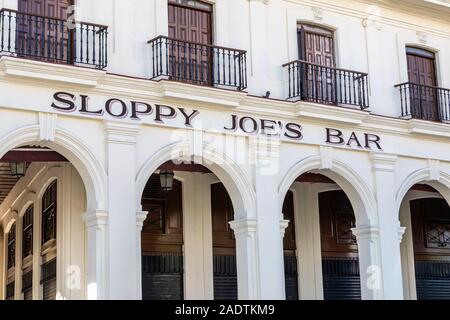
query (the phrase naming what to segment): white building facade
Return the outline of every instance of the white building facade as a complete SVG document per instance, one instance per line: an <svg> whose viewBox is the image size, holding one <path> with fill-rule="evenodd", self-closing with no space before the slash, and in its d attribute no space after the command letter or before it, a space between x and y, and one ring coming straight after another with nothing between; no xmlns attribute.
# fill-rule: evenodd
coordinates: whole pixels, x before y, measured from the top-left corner
<svg viewBox="0 0 450 320"><path fill-rule="evenodd" d="M450 5L449 1L307 0L112 0L0 0L0 299L308 299L450 299L450 148Z"/></svg>

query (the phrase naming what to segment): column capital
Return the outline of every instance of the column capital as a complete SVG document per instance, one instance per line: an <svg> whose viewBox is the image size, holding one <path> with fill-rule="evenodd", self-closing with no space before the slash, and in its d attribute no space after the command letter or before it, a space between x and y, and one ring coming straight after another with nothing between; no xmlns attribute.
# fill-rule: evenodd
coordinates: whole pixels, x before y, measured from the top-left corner
<svg viewBox="0 0 450 320"><path fill-rule="evenodd" d="M241 234L253 232L256 232L257 223L257 219L240 219L242 220L231 221L229 222L230 226L233 230L236 236Z"/></svg>
<svg viewBox="0 0 450 320"><path fill-rule="evenodd" d="M288 220L280 220L280 232L282 237L284 237L285 233L286 230L289 225L290 221Z"/></svg>
<svg viewBox="0 0 450 320"><path fill-rule="evenodd" d="M136 145L136 139L140 129L140 125L138 124L126 123L115 121L108 120L104 122L106 134L107 141L113 143L131 145Z"/></svg>
<svg viewBox="0 0 450 320"><path fill-rule="evenodd" d="M401 244L403 237L404 233L405 235L406 227L403 227L399 226L398 229L398 239Z"/></svg>
<svg viewBox="0 0 450 320"><path fill-rule="evenodd" d="M379 234L379 228L376 226L361 226L359 227L353 228L351 229L352 233L356 236L358 242L359 240L372 239L377 238Z"/></svg>
<svg viewBox="0 0 450 320"><path fill-rule="evenodd" d="M141 229L142 231L143 224L146 219L149 212L147 211L137 211L136 214L136 224L140 231Z"/></svg>
<svg viewBox="0 0 450 320"><path fill-rule="evenodd" d="M107 225L108 219L108 213L106 210L98 209L99 210L94 210L86 212L87 213L82 214L82 218L88 227L94 227L103 226Z"/></svg>
<svg viewBox="0 0 450 320"><path fill-rule="evenodd" d="M373 169L376 171L393 172L398 158L397 155L392 154L380 153L375 152L371 154L371 158L373 165Z"/></svg>

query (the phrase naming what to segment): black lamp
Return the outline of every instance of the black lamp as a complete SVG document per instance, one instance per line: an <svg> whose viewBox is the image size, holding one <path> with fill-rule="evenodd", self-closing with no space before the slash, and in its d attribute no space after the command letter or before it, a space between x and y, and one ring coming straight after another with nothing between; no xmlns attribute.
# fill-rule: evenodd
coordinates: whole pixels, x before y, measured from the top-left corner
<svg viewBox="0 0 450 320"><path fill-rule="evenodd" d="M160 179L161 187L163 191L171 191L173 188L173 182L174 174L172 171L166 170L162 170L160 173Z"/></svg>
<svg viewBox="0 0 450 320"><path fill-rule="evenodd" d="M24 162L11 162L10 165L11 175L17 178L21 178L21 177L25 176L26 167L26 163Z"/></svg>

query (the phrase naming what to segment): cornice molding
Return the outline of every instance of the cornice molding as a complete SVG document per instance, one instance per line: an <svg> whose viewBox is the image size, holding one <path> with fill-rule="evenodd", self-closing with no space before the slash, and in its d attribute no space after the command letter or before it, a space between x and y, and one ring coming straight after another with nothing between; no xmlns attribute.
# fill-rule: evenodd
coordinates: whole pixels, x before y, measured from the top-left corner
<svg viewBox="0 0 450 320"><path fill-rule="evenodd" d="M108 212L105 210L92 210L94 211L89 211L83 214L82 213L82 218L85 223L86 223L87 227L101 227L107 225L108 219Z"/></svg>
<svg viewBox="0 0 450 320"><path fill-rule="evenodd" d="M323 105L314 103L310 103L301 101L297 101L295 105L297 109L297 116L311 118L315 118L325 120L335 121L354 125L358 125L362 124L364 120L368 118L370 114L368 111L363 111L359 109L347 108L343 107Z"/></svg>
<svg viewBox="0 0 450 320"><path fill-rule="evenodd" d="M67 84L76 85L84 87L96 87L100 79L106 75L106 71L99 70L67 65L57 64L25 59L11 57L5 56L0 57L0 77L13 78L11 77L31 79L39 81L46 81L61 82Z"/></svg>

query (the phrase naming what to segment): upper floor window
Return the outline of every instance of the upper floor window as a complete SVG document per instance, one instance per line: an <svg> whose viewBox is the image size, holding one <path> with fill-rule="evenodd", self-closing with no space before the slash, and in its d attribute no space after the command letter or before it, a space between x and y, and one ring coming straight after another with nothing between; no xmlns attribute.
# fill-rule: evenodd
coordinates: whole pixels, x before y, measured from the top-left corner
<svg viewBox="0 0 450 320"><path fill-rule="evenodd" d="M433 52L419 48L413 47L406 47L408 75L410 102L410 108L413 117L422 119L435 121L439 120L440 116L438 101L438 97L439 93L436 91L437 83L436 72L435 55Z"/></svg>
<svg viewBox="0 0 450 320"><path fill-rule="evenodd" d="M57 182L55 181L48 187L44 194L42 201L42 244L46 244L49 240L56 239L56 224L57 202Z"/></svg>
<svg viewBox="0 0 450 320"><path fill-rule="evenodd" d="M408 72L408 76L409 82L422 85L435 86L437 85L436 75L435 56L433 52L423 49L414 47L406 47L407 60Z"/></svg>
<svg viewBox="0 0 450 320"><path fill-rule="evenodd" d="M22 250L22 257L25 258L33 254L33 220L34 208L32 204L26 211L23 217L22 228L22 237L23 241Z"/></svg>
<svg viewBox="0 0 450 320"><path fill-rule="evenodd" d="M334 48L334 36L333 31L325 28L306 24L298 24L298 38L299 56L300 60L319 65L330 67L335 67Z"/></svg>
<svg viewBox="0 0 450 320"><path fill-rule="evenodd" d="M7 265L8 269L13 268L15 265L15 251L16 231L16 223L14 223L11 228L8 234L8 238L7 249L8 253L7 260Z"/></svg>

